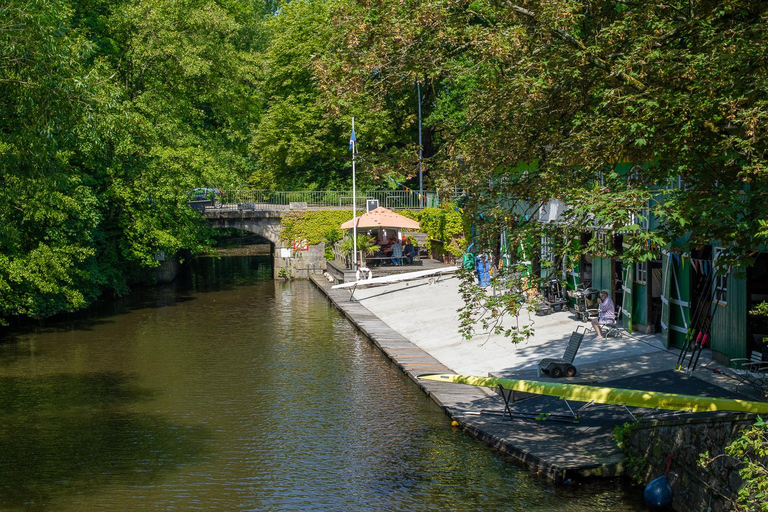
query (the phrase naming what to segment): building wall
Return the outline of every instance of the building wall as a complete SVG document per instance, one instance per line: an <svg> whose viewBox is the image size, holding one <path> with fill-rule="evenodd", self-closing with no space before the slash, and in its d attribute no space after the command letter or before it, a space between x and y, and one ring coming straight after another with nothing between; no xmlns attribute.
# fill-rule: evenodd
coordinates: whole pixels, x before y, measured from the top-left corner
<svg viewBox="0 0 768 512"><path fill-rule="evenodd" d="M747 330L747 284L745 279L737 278L731 273L728 278L727 293L727 303L717 305L712 321L711 332L712 336L710 341L714 359L723 364L728 364L731 358L747 358Z"/></svg>
<svg viewBox="0 0 768 512"><path fill-rule="evenodd" d="M633 325L635 329L645 330L643 326L648 326L648 285L641 284L634 281L634 274L633 276L633 289L632 296L633 300L632 311Z"/></svg>
<svg viewBox="0 0 768 512"><path fill-rule="evenodd" d="M612 290L613 286L612 260L609 258L593 257L593 269L592 267L593 276L592 287L599 290L605 289Z"/></svg>

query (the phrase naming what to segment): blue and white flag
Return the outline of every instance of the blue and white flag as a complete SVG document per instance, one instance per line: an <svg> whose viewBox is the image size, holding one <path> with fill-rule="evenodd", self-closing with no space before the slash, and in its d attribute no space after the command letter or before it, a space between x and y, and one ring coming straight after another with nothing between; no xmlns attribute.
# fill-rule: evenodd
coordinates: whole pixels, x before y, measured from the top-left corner
<svg viewBox="0 0 768 512"><path fill-rule="evenodd" d="M356 137L354 129L353 127L351 132L349 150L351 151L355 151Z"/></svg>

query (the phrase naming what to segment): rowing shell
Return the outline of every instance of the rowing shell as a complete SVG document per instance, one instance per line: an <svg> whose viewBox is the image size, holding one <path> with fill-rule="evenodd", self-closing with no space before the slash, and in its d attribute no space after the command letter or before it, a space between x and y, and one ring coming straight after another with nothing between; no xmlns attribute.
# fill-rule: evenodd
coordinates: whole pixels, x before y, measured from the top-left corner
<svg viewBox="0 0 768 512"><path fill-rule="evenodd" d="M768 403L744 400L678 394L595 386L502 378L491 378L451 374L431 374L418 377L422 379L495 388L500 386L508 390L559 397L569 400L655 409L665 409L698 412L729 411L755 413L768 413Z"/></svg>
<svg viewBox="0 0 768 512"><path fill-rule="evenodd" d="M370 285L385 284L392 284L420 278L452 273L458 271L458 267L453 266L426 270L410 272L394 275L377 277L369 279L364 279L335 285L330 288L334 289L356 288Z"/></svg>

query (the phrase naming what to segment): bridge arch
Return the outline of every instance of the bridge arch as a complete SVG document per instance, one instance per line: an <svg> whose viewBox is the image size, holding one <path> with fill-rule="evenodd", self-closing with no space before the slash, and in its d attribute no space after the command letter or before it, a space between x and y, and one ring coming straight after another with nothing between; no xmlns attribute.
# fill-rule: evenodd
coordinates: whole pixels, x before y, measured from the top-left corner
<svg viewBox="0 0 768 512"><path fill-rule="evenodd" d="M325 249L325 243L313 245L302 251L282 250L291 248L290 244L287 248L281 236L281 221L284 214L290 213L290 209L273 208L269 209L237 209L224 207L219 209L206 207L202 213L213 229L235 229L255 234L270 242L272 248L274 277L278 278L282 275L289 275L293 277L307 277L311 274L319 274L326 270Z"/></svg>
<svg viewBox="0 0 768 512"><path fill-rule="evenodd" d="M274 248L281 247L281 238L280 236L282 212L276 211L260 211L256 212L252 211L248 212L236 211L211 211L209 210L204 213L212 228L217 229L236 229L252 233L261 237L272 244Z"/></svg>

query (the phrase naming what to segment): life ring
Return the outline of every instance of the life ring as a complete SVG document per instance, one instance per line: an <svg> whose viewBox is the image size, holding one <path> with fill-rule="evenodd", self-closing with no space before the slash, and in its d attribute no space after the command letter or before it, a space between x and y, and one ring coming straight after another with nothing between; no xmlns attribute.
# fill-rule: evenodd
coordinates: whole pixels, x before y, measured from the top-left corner
<svg viewBox="0 0 768 512"><path fill-rule="evenodd" d="M356 272L356 279L357 281L361 280L361 275L366 273L367 271L367 275L365 278L366 280L372 278L372 272L368 267L362 266L364 267L359 267L357 271Z"/></svg>

